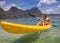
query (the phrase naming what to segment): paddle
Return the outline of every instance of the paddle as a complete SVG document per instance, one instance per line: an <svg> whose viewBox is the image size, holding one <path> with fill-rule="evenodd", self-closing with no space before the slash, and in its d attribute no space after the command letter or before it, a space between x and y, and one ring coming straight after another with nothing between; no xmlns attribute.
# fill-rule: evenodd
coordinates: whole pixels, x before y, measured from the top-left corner
<svg viewBox="0 0 60 43"><path fill-rule="evenodd" d="M36 16L29 13L30 16L32 17L36 17Z"/></svg>
<svg viewBox="0 0 60 43"><path fill-rule="evenodd" d="M30 16L32 17L39 18L37 17L36 16L29 13Z"/></svg>
<svg viewBox="0 0 60 43"><path fill-rule="evenodd" d="M28 14L32 17L38 18L36 16L31 14L31 13ZM54 27L56 27L56 25L51 25Z"/></svg>

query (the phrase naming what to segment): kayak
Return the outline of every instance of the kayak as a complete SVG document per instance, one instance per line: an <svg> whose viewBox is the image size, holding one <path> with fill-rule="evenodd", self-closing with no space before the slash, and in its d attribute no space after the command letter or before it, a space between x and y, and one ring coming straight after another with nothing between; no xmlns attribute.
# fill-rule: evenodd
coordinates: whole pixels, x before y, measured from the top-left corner
<svg viewBox="0 0 60 43"><path fill-rule="evenodd" d="M4 30L10 33L17 34L23 34L28 33L37 32L42 30L46 30L52 27L51 26L51 25L39 26L33 25L29 25L19 24L8 22L1 21L1 25Z"/></svg>

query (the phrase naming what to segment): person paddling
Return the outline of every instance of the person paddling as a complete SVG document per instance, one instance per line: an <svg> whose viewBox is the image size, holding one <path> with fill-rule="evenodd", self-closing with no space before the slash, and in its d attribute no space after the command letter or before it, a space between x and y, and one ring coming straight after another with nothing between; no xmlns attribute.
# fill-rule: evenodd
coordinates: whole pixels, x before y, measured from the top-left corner
<svg viewBox="0 0 60 43"><path fill-rule="evenodd" d="M35 25L40 26L46 25L50 24L50 19L47 14L43 14L43 17L41 18L37 17L37 19L42 21L43 22L39 22Z"/></svg>

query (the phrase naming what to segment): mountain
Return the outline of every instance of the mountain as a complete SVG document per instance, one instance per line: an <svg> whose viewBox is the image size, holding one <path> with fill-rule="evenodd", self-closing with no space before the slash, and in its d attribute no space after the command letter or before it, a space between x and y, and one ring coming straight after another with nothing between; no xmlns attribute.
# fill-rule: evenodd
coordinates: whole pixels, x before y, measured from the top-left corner
<svg viewBox="0 0 60 43"><path fill-rule="evenodd" d="M40 10L36 7L32 7L34 8L31 8L30 13L36 16L42 16L42 14Z"/></svg>
<svg viewBox="0 0 60 43"><path fill-rule="evenodd" d="M4 11L0 6L0 12Z"/></svg>
<svg viewBox="0 0 60 43"><path fill-rule="evenodd" d="M4 19L6 16L5 17L5 12L0 6L0 19Z"/></svg>
<svg viewBox="0 0 60 43"><path fill-rule="evenodd" d="M33 15L37 16L41 16L42 14L40 10L36 7L34 7L30 9L25 10L19 9L13 6L14 7L11 7L9 11L4 11L1 7L0 10L0 19L4 19L17 18L21 18L32 17L27 14L31 13Z"/></svg>

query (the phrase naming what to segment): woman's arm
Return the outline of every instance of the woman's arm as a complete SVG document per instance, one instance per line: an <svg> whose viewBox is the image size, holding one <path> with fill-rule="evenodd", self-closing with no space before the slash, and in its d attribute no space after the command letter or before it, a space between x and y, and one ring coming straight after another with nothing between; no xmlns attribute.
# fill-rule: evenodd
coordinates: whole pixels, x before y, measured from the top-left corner
<svg viewBox="0 0 60 43"><path fill-rule="evenodd" d="M41 18L37 17L38 20L43 20L43 18Z"/></svg>

